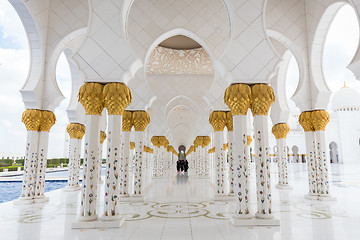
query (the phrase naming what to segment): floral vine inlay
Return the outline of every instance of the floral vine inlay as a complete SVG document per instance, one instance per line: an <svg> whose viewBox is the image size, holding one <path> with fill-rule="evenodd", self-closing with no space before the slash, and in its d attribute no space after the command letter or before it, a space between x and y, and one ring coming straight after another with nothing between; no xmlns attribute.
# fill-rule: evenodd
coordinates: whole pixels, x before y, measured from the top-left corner
<svg viewBox="0 0 360 240"><path fill-rule="evenodd" d="M154 50L151 54L148 61L146 69L146 74L213 74L212 63L210 57L204 48L199 48L187 50L180 50L165 48L158 46Z"/></svg>

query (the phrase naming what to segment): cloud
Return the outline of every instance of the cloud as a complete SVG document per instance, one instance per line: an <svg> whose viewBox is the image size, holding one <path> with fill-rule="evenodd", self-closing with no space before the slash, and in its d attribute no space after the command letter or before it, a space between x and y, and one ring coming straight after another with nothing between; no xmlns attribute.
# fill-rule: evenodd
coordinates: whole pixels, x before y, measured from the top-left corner
<svg viewBox="0 0 360 240"><path fill-rule="evenodd" d="M0 114L1 118L0 131L0 157L5 156L23 156L25 153L26 133L26 129L24 125L21 121L21 116L24 109L24 105L19 91L26 81L28 73L29 63L29 54L26 35L21 22L17 14L8 1L0 1L0 34L3 33L2 39L6 38L6 43L0 40L0 78L3 84L0 90ZM65 56L61 55L58 62L56 74L56 78L59 84L59 87L67 99L63 101L55 111L57 119L56 123L52 128L49 137L49 146L48 157L62 157L64 153L65 131L68 121L66 113L66 109L68 105L71 88L71 78L68 65Z"/></svg>
<svg viewBox="0 0 360 240"><path fill-rule="evenodd" d="M350 86L360 92L360 87L359 81L355 79L355 77L351 71L347 69L348 64L350 63L357 50L359 39L359 24L354 10L350 5L346 5L341 8L333 21L330 27L324 47L323 60L323 71L326 82L331 90L334 92L338 91L343 85L345 80L348 86Z"/></svg>
<svg viewBox="0 0 360 240"><path fill-rule="evenodd" d="M16 12L12 6L8 1L0 1L0 27L1 31L3 34L2 38L7 39L13 43L12 46L15 49L20 49L27 48L28 46L28 41L25 32L24 28L20 19Z"/></svg>

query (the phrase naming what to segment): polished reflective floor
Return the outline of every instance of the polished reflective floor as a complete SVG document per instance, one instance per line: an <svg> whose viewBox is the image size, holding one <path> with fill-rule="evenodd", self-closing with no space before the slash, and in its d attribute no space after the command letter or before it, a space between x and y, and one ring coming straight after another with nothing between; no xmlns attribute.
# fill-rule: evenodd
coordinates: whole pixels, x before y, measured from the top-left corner
<svg viewBox="0 0 360 240"><path fill-rule="evenodd" d="M72 230L70 225L76 221L80 200L80 192L71 193L60 190L53 191L45 194L50 198L49 203L18 206L10 202L0 204L0 239L24 239L28 240L43 239L142 239L184 240L191 239L217 240L240 239L280 239L293 240L297 239L332 240L355 240L360 239L360 166L331 165L330 169L331 191L336 201L327 202L305 200L304 195L307 191L307 177L306 164L290 164L290 181L293 190L279 190L275 188L276 171L274 163L272 167L272 182L273 210L281 222L281 227L233 227L228 219L234 210L234 201L212 201L213 185L206 179L201 179L172 172L167 177L151 180L147 176L146 197L145 202L121 202L121 212L126 220L123 226L117 229ZM254 213L256 209L254 173L252 173L251 207ZM98 214L102 217L104 184L101 184Z"/></svg>

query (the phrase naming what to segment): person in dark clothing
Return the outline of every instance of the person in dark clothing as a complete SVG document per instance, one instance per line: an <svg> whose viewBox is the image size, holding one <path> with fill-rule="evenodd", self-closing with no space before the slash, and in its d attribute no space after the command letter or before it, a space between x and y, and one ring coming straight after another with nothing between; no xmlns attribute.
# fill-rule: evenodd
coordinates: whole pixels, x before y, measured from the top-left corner
<svg viewBox="0 0 360 240"><path fill-rule="evenodd" d="M177 163L177 171L179 172L182 171L180 172L184 171L184 161L182 160L178 160Z"/></svg>
<svg viewBox="0 0 360 240"><path fill-rule="evenodd" d="M188 164L188 162L185 158L184 165L184 172L186 173L189 167Z"/></svg>
<svg viewBox="0 0 360 240"><path fill-rule="evenodd" d="M177 168L177 172L179 172L181 168L180 165L180 161L178 159L176 167Z"/></svg>

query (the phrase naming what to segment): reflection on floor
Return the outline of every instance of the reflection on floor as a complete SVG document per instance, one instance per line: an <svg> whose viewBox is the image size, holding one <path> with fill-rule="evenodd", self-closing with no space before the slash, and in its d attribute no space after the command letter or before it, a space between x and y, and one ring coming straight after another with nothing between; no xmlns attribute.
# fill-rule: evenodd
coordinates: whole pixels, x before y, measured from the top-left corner
<svg viewBox="0 0 360 240"><path fill-rule="evenodd" d="M304 195L307 191L307 177L306 164L291 164L290 169L290 180L293 190L279 190L274 187L276 172L272 165L272 183L273 209L276 215L281 221L281 227L233 227L228 219L234 209L234 202L228 201L211 201L212 186L207 179L198 179L191 176L173 174L165 178L155 179L147 186L147 196L144 202L129 203L121 202L121 211L126 220L125 224L119 229L71 230L71 223L76 221L77 213L79 209L79 192L71 193L60 190L53 191L46 194L50 199L49 203L24 206L17 206L10 202L0 204L0 239L24 239L28 240L47 239L85 239L158 239L169 240L204 239L208 240L229 239L282 239L291 240L302 239L327 240L360 239L360 181L359 166L332 165L330 170L331 176L331 188L333 196L338 200L334 202L325 202L305 200ZM252 190L250 194L252 211L256 211L255 192L255 180L251 182ZM100 217L103 211L103 197L99 201L98 213ZM104 189L102 184L99 192L102 197Z"/></svg>

